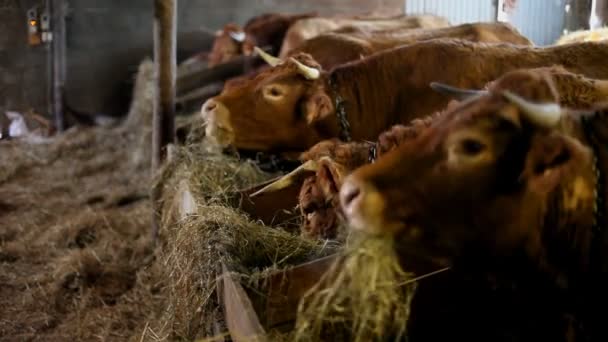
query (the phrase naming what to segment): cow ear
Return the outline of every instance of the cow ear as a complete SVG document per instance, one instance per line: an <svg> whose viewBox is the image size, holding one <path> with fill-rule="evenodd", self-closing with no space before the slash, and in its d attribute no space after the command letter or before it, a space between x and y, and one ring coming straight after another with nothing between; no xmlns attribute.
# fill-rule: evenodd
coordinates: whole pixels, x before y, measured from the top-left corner
<svg viewBox="0 0 608 342"><path fill-rule="evenodd" d="M552 133L554 134L534 137L525 163L524 176L534 188L540 191L549 191L555 188L562 180L564 175L568 174L569 170L577 168L575 164L580 164L580 152L573 141L560 133Z"/></svg>
<svg viewBox="0 0 608 342"><path fill-rule="evenodd" d="M312 124L316 122L320 121L332 114L334 108L330 97L322 91L317 91L308 98L304 105L304 111L306 120L308 124Z"/></svg>

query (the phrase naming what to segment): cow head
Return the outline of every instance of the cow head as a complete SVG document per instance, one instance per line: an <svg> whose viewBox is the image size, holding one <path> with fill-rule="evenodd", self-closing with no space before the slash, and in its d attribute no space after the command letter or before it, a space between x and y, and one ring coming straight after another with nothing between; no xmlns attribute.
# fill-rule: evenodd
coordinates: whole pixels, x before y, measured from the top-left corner
<svg viewBox="0 0 608 342"><path fill-rule="evenodd" d="M209 57L208 65L211 67L228 61L235 57L241 55L242 45L246 38L245 32L237 24L227 24L223 29L216 32L214 42Z"/></svg>
<svg viewBox="0 0 608 342"><path fill-rule="evenodd" d="M452 263L465 255L487 255L501 257L515 254L527 256L542 264L562 261L586 247L595 198L594 156L591 148L582 143L585 139L576 116L566 115L556 103L555 93L549 81L541 77L528 80L522 87L504 88L500 84L514 84L511 78L495 84L489 93L463 102L439 116L418 136L378 159L376 163L364 166L346 178L339 194L342 209L352 228L376 234L388 234L395 237L404 254L415 253L443 263ZM553 254L547 247L547 240L561 241L560 252ZM583 225L588 229L575 229Z"/></svg>
<svg viewBox="0 0 608 342"><path fill-rule="evenodd" d="M265 53L259 49L255 49L272 67L249 79L244 79L225 89L220 95L209 100L202 106L201 112L206 124L206 136L222 147L231 146L238 149L262 151L303 151L324 138L337 135L337 121L333 115L334 105L326 88L325 75L310 55L299 54L285 60L280 60Z"/></svg>

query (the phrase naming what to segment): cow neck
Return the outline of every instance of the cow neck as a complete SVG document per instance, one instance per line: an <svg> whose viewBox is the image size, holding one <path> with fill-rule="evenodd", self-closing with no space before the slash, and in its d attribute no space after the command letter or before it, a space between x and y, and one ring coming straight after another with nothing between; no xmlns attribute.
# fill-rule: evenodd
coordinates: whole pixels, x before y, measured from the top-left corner
<svg viewBox="0 0 608 342"><path fill-rule="evenodd" d="M350 142L352 140L350 124L347 115L345 106L345 102L340 93L338 87L337 83L335 79L335 73L331 73L328 78L328 81L330 88L333 93L334 103L334 107L336 115L339 128L339 137L342 141L346 142Z"/></svg>
<svg viewBox="0 0 608 342"><path fill-rule="evenodd" d="M594 273L608 271L601 268L608 260L608 254L605 250L608 244L608 236L606 226L606 195L607 190L605 186L606 178L605 172L608 165L608 137L599 131L608 129L608 123L606 119L608 112L602 111L587 115L581 116L581 123L586 137L593 151L593 159L594 171L596 178L595 199L593 217L593 223L591 228L592 234L590 246L590 270Z"/></svg>

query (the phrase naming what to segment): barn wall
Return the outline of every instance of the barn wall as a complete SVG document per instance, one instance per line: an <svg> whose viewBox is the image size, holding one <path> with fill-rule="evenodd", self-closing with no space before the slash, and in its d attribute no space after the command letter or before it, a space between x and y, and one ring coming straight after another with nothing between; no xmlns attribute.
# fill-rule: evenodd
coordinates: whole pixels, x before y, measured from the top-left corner
<svg viewBox="0 0 608 342"><path fill-rule="evenodd" d="M68 103L79 111L120 115L126 112L130 98L133 74L142 58L152 55L152 0L70 0L69 5L70 11L66 22L67 34L67 72L66 91ZM403 12L403 0L178 0L178 59L193 51L210 46L210 37L194 32L202 27L212 32L230 21L242 24L254 15L266 12L298 12L316 10L322 13L354 13L383 9L395 14ZM0 0L0 110L26 110L33 107L37 112L47 114L47 57L44 47L28 47L26 41L25 12L31 5L45 3L41 0Z"/></svg>
<svg viewBox="0 0 608 342"><path fill-rule="evenodd" d="M46 47L42 46L30 47L27 43L27 33L26 10L38 2L31 0L0 0L0 112L13 109L18 109L23 111L33 108L42 113L46 113L47 95L46 79L47 59Z"/></svg>
<svg viewBox="0 0 608 342"><path fill-rule="evenodd" d="M496 8L495 1L491 0L452 0L448 1L442 0L407 0L405 4L405 12L409 14L420 14L425 13L439 15L445 17L454 25L470 22L487 21L494 21L496 17Z"/></svg>
<svg viewBox="0 0 608 342"><path fill-rule="evenodd" d="M532 40L536 45L546 45L553 44L562 34L565 24L565 18L566 14L565 10L566 0L546 0L542 1L534 0L519 0L518 5L514 12L508 15L509 22L513 25L518 28L521 33Z"/></svg>

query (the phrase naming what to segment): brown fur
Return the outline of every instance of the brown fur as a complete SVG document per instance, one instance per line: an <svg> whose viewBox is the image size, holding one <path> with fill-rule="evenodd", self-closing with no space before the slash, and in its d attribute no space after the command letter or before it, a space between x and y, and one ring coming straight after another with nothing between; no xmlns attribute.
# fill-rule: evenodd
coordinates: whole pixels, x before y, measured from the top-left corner
<svg viewBox="0 0 608 342"><path fill-rule="evenodd" d="M301 19L314 17L316 13L306 13L293 15L278 13L267 13L252 18L242 27L233 23L226 24L223 29L217 32L211 51L208 56L208 66L211 67L224 63L238 56L252 54L254 46L267 47L271 48L270 53L274 54L278 53L283 41L286 32L292 24ZM235 41L230 35L231 31L232 33L245 32L245 40L242 42Z"/></svg>
<svg viewBox="0 0 608 342"><path fill-rule="evenodd" d="M510 72L496 81L490 82L485 88L495 91L527 87L536 93L529 95L537 99L550 100L557 97L561 106L580 109L589 109L608 99L608 81L590 79L577 74L571 73L560 67L543 68L518 70ZM337 195L344 178L339 179L327 177L327 173L317 173L304 183L301 190L299 205L305 218L304 230L314 232L335 232L340 223L333 218L339 215L330 212L339 210ZM368 163L369 145L360 143L344 143L337 140L327 140L316 145L301 155L302 161L313 160L318 160L322 157L331 157L337 165L345 169L347 174ZM421 131L432 123L442 112L438 112L434 115L421 119L414 120L411 125L397 125L380 135L377 141L377 153L379 157L409 140L414 139ZM327 193L311 191L310 188L326 188L328 183L337 185L337 191ZM459 104L454 100L446 110L453 108ZM321 207L324 214L317 215ZM552 88L546 88L541 85L552 85ZM551 82L541 81L549 78ZM328 216L332 220L325 220ZM316 224L324 228L319 229ZM325 207L319 204L326 203ZM313 194L320 196L314 198Z"/></svg>
<svg viewBox="0 0 608 342"><path fill-rule="evenodd" d="M402 16L382 18L354 18L350 17L334 18L320 17L301 20L290 27L286 34L279 56L286 57L293 50L299 47L302 43L323 33L347 27L350 29L373 30L382 30L397 28L436 28L449 26L449 22L444 18L431 15L423 16Z"/></svg>
<svg viewBox="0 0 608 342"><path fill-rule="evenodd" d="M592 337L592 341L606 340L604 325L591 311L606 306L606 258L594 260L591 248L596 179L593 169L593 150L583 131L580 112L567 111L556 128L544 128L533 124L521 110L502 97L502 91L508 89L527 99L538 102L557 101L556 87L544 73L530 74L517 73L494 84L489 94L474 100L466 101L442 114L423 132L382 157L375 164L367 165L357 170L344 181L343 189L357 187L361 192L342 204L349 221L360 229L393 235L398 241L399 253L412 253L445 262L460 269L487 272L494 271L516 282L521 289L535 289L527 304L529 308L548 306L552 315L563 311L575 317L580 327L575 340L585 340L583 336ZM591 118L599 144L605 145L608 140L606 121L608 107L604 107ZM602 172L608 172L608 155L604 148L598 156ZM465 149L472 138L483 148L472 150ZM538 316L532 319L540 322L546 318ZM602 249L607 241L599 241ZM600 192L606 196L606 187Z"/></svg>
<svg viewBox="0 0 608 342"><path fill-rule="evenodd" d="M270 47L270 53L274 55L279 53L287 31L293 24L299 20L316 17L317 13L311 12L312 13L295 14L291 15L282 13L270 13L253 18L245 25L244 30L246 37L242 47L242 53L248 55L252 53L254 46L265 47Z"/></svg>
<svg viewBox="0 0 608 342"><path fill-rule="evenodd" d="M456 38L476 42L502 42L523 45L533 45L530 41L515 30L511 25L503 23L472 23L442 28L423 28L413 29L407 26L388 30L366 30L355 27L348 27L335 31L319 35L304 42L288 55L295 55L302 52L310 54L325 70L330 70L335 67L350 61L354 61L381 51L407 44L439 38Z"/></svg>
<svg viewBox="0 0 608 342"><path fill-rule="evenodd" d="M230 110L230 119L235 135L234 147L240 148L273 151L289 150L302 151L322 140L338 136L338 126L335 114L335 94L329 86L329 78L335 79L338 92L345 101L345 109L351 126L353 140L373 140L383 131L394 124L405 123L442 109L448 102L447 98L433 91L429 86L430 82L437 81L465 88L481 88L487 83L511 70L556 65L561 65L569 71L595 78L608 78L608 50L605 45L598 43L583 43L566 46L539 48L501 44L476 43L447 39L437 39L404 46L381 52L363 60L345 64L328 73L322 73L320 79L314 81L304 80L293 63L288 62L264 72L251 81L229 89L213 99L224 104ZM261 97L260 90L278 83L287 89L286 100L271 106ZM293 56L308 66L320 67L309 55L301 54Z"/></svg>

